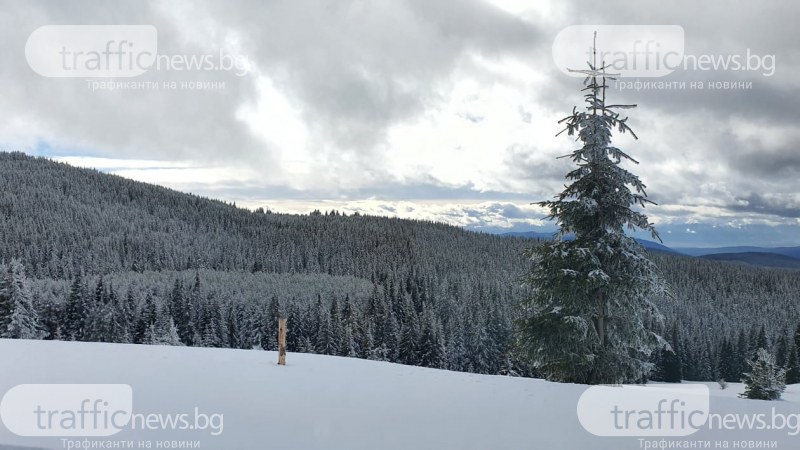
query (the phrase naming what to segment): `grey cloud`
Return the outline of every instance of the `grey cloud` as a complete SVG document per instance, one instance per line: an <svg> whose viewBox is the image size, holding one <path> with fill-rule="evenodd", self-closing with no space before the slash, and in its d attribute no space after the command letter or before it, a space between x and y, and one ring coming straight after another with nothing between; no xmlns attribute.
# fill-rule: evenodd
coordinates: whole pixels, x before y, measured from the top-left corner
<svg viewBox="0 0 800 450"><path fill-rule="evenodd" d="M718 2L706 2L701 5L688 0L673 2L650 3L635 8L623 0L604 2L603 8L587 8L579 2L565 2L568 17L578 17L577 24L681 25L685 31L686 54L743 54L749 49L757 55L776 55L776 73L768 78L756 72L679 70L666 77L658 79L642 79L642 81L696 81L753 81L752 90L702 90L648 89L637 91L610 91L615 101L637 103L644 108L655 109L671 115L685 114L705 111L714 119L740 117L749 120L770 120L787 124L794 122L798 83L795 75L800 68L800 51L795 44L797 5L783 5L778 8L759 3L742 3L733 8ZM564 93L574 89L579 79L568 77L551 68L547 76L553 88L543 91L541 99L555 110L569 111L564 102ZM713 121L697 126L713 126ZM602 47L602 36L598 36L599 42Z"/></svg>
<svg viewBox="0 0 800 450"><path fill-rule="evenodd" d="M55 145L78 147L97 154L159 159L196 159L211 161L232 158L259 158L265 157L264 146L254 141L243 124L236 119L235 112L241 103L254 95L253 79L222 72L150 72L129 81L218 81L226 83L226 88L217 92L189 90L140 89L91 92L85 79L40 77L28 67L24 55L25 43L30 33L40 26L54 24L154 24L159 32L159 52L167 54L196 54L209 51L182 40L172 19L164 15L155 4L122 2L86 2L70 3L42 1L8 6L14 12L26 11L19 16L12 13L0 16L0 31L4 44L0 74L5 86L4 97L6 105L0 113L4 122L21 121L35 125L41 139L56 140Z"/></svg>
<svg viewBox="0 0 800 450"><path fill-rule="evenodd" d="M738 202L727 206L734 211L753 213L789 218L800 218L800 203L786 198L769 198L757 193L751 193L745 196L736 198Z"/></svg>
<svg viewBox="0 0 800 450"><path fill-rule="evenodd" d="M522 55L546 39L534 26L478 0L462 1L456 6L446 1L323 2L310 0L257 2L253 1L178 3L79 2L66 4L50 0L42 0L32 5L11 4L11 10L26 11L21 21L9 13L1 18L5 48L0 76L12 89L7 94L9 114L31 120L64 144L95 150L98 154L170 159L245 160L262 165L267 172L280 169L270 162L273 149L253 137L245 124L235 118L241 106L258 98L254 77L215 73L147 73L136 81L186 80L191 81L225 81L226 89L219 92L168 91L88 92L84 80L59 80L37 77L28 68L23 54L25 39L37 26L56 23L149 23L158 27L160 52L194 54L217 50L207 45L235 38L254 62L298 108L311 133L311 146L319 159L339 160L351 153L355 173L368 168L383 173L381 151L388 127L410 120L440 102L452 83L451 74L456 66L470 66L468 54L481 54L490 59L512 54Z"/></svg>
<svg viewBox="0 0 800 450"><path fill-rule="evenodd" d="M458 3L458 8L448 1L362 2L323 3L302 0L293 2L241 2L236 9L217 3L207 3L219 21L239 26L251 45L248 50L257 54L260 67L272 76L281 77L282 86L301 104L304 118L321 136L334 142L338 152L373 153L383 141L386 129L393 124L408 120L439 101L451 81L447 78L468 52L483 53L495 57L532 47L543 39L533 27L480 1L472 0Z"/></svg>
<svg viewBox="0 0 800 450"><path fill-rule="evenodd" d="M736 152L730 160L731 165L741 174L757 179L764 179L774 182L782 180L794 185L800 172L800 154L798 150L800 146L800 141L791 143L774 150L765 149L757 143L751 140L735 147Z"/></svg>
<svg viewBox="0 0 800 450"><path fill-rule="evenodd" d="M525 211L514 204L506 203L497 203L486 209L490 212L493 212L501 215L504 217L511 219L539 218L543 215L537 213L533 213L529 211Z"/></svg>
<svg viewBox="0 0 800 450"><path fill-rule="evenodd" d="M549 197L556 194L556 189L560 189L565 179L565 175L572 167L571 161L566 158L558 159L548 154L542 154L535 145L518 144L506 149L505 164L510 175L513 179L522 181L531 187L531 195L545 196ZM566 140L564 154L570 153L571 148ZM535 199L531 201L539 201Z"/></svg>

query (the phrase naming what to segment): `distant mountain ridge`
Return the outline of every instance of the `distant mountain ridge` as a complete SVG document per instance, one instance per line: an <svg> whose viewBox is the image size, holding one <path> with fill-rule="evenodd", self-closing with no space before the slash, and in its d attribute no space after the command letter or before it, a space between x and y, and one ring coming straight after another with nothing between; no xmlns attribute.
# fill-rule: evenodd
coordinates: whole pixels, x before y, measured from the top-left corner
<svg viewBox="0 0 800 450"><path fill-rule="evenodd" d="M548 240L554 238L555 232L550 233L544 232L528 231L530 232L513 232L503 233L502 236L509 236L526 238ZM647 249L668 253L677 254L681 253L664 245L656 242L644 239L636 238L637 242ZM566 238L570 240L570 237Z"/></svg>
<svg viewBox="0 0 800 450"><path fill-rule="evenodd" d="M800 270L800 247L784 247L768 248L752 246L744 246L713 248L672 248L653 241L636 238L638 242L647 249L665 253L690 256L710 260L744 264L752 266L773 268L796 269ZM501 234L505 236L510 236L546 240L552 239L555 233L531 231L527 232L512 232Z"/></svg>
<svg viewBox="0 0 800 450"><path fill-rule="evenodd" d="M675 248L676 251L692 256L700 256L714 254L747 253L768 253L782 255L796 259L800 259L800 246L790 247L769 247L747 246L732 246L728 247L711 248L695 247L687 247Z"/></svg>
<svg viewBox="0 0 800 450"><path fill-rule="evenodd" d="M724 261L741 263L755 266L764 267L794 269L800 269L800 259L794 258L788 256L775 253L765 252L743 252L739 253L717 253L698 256L699 258L718 261Z"/></svg>

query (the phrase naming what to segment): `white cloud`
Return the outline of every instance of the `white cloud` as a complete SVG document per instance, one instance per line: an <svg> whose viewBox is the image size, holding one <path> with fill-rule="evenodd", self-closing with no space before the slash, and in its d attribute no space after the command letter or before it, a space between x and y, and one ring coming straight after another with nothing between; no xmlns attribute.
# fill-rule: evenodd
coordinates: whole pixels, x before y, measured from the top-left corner
<svg viewBox="0 0 800 450"><path fill-rule="evenodd" d="M250 131L261 140L265 147L272 150L274 162L280 168L278 172L288 184L295 184L299 181L309 181L317 167L309 144L309 130L296 103L277 87L274 81L263 75L258 75L256 100L241 106L236 114L238 119L246 123Z"/></svg>

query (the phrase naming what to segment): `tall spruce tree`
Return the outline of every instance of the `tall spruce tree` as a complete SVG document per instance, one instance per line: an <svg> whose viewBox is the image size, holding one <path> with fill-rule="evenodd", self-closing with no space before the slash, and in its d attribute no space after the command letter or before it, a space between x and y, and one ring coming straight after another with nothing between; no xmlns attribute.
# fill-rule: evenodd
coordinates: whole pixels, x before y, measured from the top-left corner
<svg viewBox="0 0 800 450"><path fill-rule="evenodd" d="M792 342L789 352L786 368L786 384L793 384L800 383L800 362L798 359L798 349L796 345Z"/></svg>
<svg viewBox="0 0 800 450"><path fill-rule="evenodd" d="M260 336L261 338L261 347L265 350L269 350L274 351L278 350L277 344L278 322L280 315L280 303L277 296L272 296L269 304L264 314Z"/></svg>
<svg viewBox="0 0 800 450"><path fill-rule="evenodd" d="M677 326L673 326L670 347L665 347L661 349L662 354L663 374L663 381L673 383L680 383L683 378L679 335Z"/></svg>
<svg viewBox="0 0 800 450"><path fill-rule="evenodd" d="M776 364L780 367L786 367L788 359L789 346L787 337L785 332L779 336L776 346Z"/></svg>
<svg viewBox="0 0 800 450"><path fill-rule="evenodd" d="M741 329L738 335L734 358L735 358L734 372L735 378L728 381L738 381L742 379L743 374L747 367L746 362L748 355L748 347L747 338L744 330Z"/></svg>
<svg viewBox="0 0 800 450"><path fill-rule="evenodd" d="M796 329L792 337L795 346L798 350L799 353L800 351L800 323L798 323L796 327Z"/></svg>
<svg viewBox="0 0 800 450"><path fill-rule="evenodd" d="M85 336L87 317L89 313L89 308L86 291L82 275L79 271L73 280L68 297L66 302L64 322L64 329L68 340L83 340Z"/></svg>
<svg viewBox="0 0 800 450"><path fill-rule="evenodd" d="M13 303L10 297L10 287L8 278L6 275L8 271L8 266L1 261L0 262L0 336L8 328L13 310Z"/></svg>
<svg viewBox="0 0 800 450"><path fill-rule="evenodd" d="M134 328L133 342L138 344L147 343L148 333L151 326L155 324L158 317L157 309L152 292L147 292L145 299Z"/></svg>
<svg viewBox="0 0 800 450"><path fill-rule="evenodd" d="M738 382L741 375L737 373L738 362L735 355L735 351L733 343L726 338L725 338L721 344L718 354L717 363L717 371L720 379L732 382Z"/></svg>
<svg viewBox="0 0 800 450"><path fill-rule="evenodd" d="M574 70L587 76L584 82L586 111L574 111L561 121L570 136L576 134L583 145L568 155L577 166L565 176L571 183L554 200L537 203L550 211L548 219L556 219L559 229L555 240L533 248L527 254L534 265L526 278L532 293L524 303L526 317L521 322L520 343L540 374L551 380L592 384L603 383L635 382L646 378L652 368L649 358L652 351L666 342L645 324L660 323L661 317L652 299L667 292L666 286L644 249L631 237L625 235L625 229L648 231L657 240L658 233L645 215L633 209L649 203L642 180L622 166L622 162L637 163L631 156L611 145L612 129L635 135L617 111L637 105L606 105L606 81L615 74L607 73L605 63L596 64L596 52L588 70ZM573 234L575 239L564 239Z"/></svg>
<svg viewBox="0 0 800 450"><path fill-rule="evenodd" d="M26 276L23 264L18 259L12 259L5 274L0 275L6 278L3 289L8 298L8 302L11 308L6 329L0 330L0 337L20 339L40 339L44 336L40 329L38 313L34 307L28 280Z"/></svg>

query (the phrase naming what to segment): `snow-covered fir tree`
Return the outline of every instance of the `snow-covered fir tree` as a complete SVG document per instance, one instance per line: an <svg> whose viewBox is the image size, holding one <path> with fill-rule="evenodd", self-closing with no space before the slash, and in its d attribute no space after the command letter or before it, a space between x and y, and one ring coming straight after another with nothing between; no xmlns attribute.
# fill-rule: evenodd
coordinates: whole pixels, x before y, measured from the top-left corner
<svg viewBox="0 0 800 450"><path fill-rule="evenodd" d="M800 361L798 357L798 349L794 343L792 343L789 352L787 360L786 369L786 384L793 384L800 383Z"/></svg>
<svg viewBox="0 0 800 450"><path fill-rule="evenodd" d="M39 324L38 313L34 307L30 288L23 264L18 259L12 259L5 270L0 265L0 276L2 280L0 284L0 313L6 317L0 317L0 337L19 339L40 339L44 336Z"/></svg>
<svg viewBox="0 0 800 450"><path fill-rule="evenodd" d="M64 331L68 340L84 340L89 311L86 288L81 274L77 273L72 282L66 304Z"/></svg>
<svg viewBox="0 0 800 450"><path fill-rule="evenodd" d="M9 293L10 293L7 276L6 275L8 271L8 266L0 261L0 335L2 335L4 330L7 330L9 325L13 308L13 304L11 301Z"/></svg>
<svg viewBox="0 0 800 450"><path fill-rule="evenodd" d="M748 361L749 370L744 374L745 390L740 397L751 399L770 400L778 400L785 389L785 370L776 364L775 357L763 348L759 348L756 352L756 358L752 361Z"/></svg>
<svg viewBox="0 0 800 450"><path fill-rule="evenodd" d="M656 381L660 381L672 383L680 383L683 378L681 359L680 338L679 340L677 326L673 326L668 346L662 348L656 353L655 364L655 368L651 378Z"/></svg>
<svg viewBox="0 0 800 450"><path fill-rule="evenodd" d="M133 343L146 343L151 327L154 326L158 317L156 301L152 292L148 292L145 297L145 300L140 311L134 328Z"/></svg>
<svg viewBox="0 0 800 450"><path fill-rule="evenodd" d="M260 334L261 341L260 345L265 350L277 351L277 346L278 320L280 316L280 304L277 296L272 296L262 324L262 330Z"/></svg>
<svg viewBox="0 0 800 450"><path fill-rule="evenodd" d="M566 175L570 183L554 200L537 203L549 211L549 218L557 220L559 230L555 240L533 248L528 253L533 266L526 279L532 293L524 304L527 316L521 323L520 343L539 372L550 380L593 384L642 381L653 368L649 360L652 351L665 341L647 325L658 322L660 316L653 299L666 293L666 286L643 248L632 238L625 234L626 229L648 230L655 239L659 236L645 215L633 209L649 203L642 180L622 166L622 162L637 163L632 157L610 143L613 129L635 135L617 111L636 105L606 105L606 81L610 76L602 62L599 66L595 60L585 70L575 71L586 75L584 92L587 105L583 112L573 108L572 114L561 120L570 136L576 134L583 145L568 155L577 167ZM575 239L564 239L573 234Z"/></svg>
<svg viewBox="0 0 800 450"><path fill-rule="evenodd" d="M162 345L179 346L183 345L180 339L177 328L172 317L170 316L168 311L161 311L158 316L155 322L149 326L142 343L153 345Z"/></svg>

